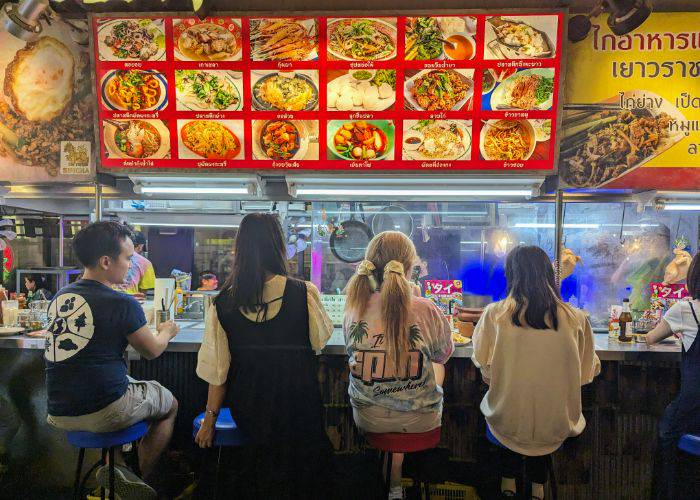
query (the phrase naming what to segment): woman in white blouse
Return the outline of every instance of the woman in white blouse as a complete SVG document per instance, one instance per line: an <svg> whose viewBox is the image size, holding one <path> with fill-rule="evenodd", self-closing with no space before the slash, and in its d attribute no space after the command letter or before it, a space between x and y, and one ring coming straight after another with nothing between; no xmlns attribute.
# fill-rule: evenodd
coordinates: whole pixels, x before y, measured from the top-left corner
<svg viewBox="0 0 700 500"><path fill-rule="evenodd" d="M197 375L210 384L205 418L195 440L203 449L212 445L216 419L222 406L229 407L236 423L247 439L246 459L237 462L237 495L261 498L323 498L324 474L332 464L330 443L325 432L316 353L324 347L332 333L333 325L321 305L318 291L313 284L288 278L283 234L277 216L270 214L249 214L241 222L235 245L233 271L208 313L204 338L198 357ZM310 463L321 464L326 470L309 467Z"/></svg>
<svg viewBox="0 0 700 500"><path fill-rule="evenodd" d="M532 485L532 498L543 499L546 474L546 457L558 449L567 438L579 435L587 424L582 413L581 386L590 383L600 370L600 361L595 353L593 332L585 313L562 302L555 280L553 267L546 253L536 246L519 246L508 255L506 266L508 297L486 308L473 334L473 359L489 388L480 406L491 433L501 444L502 479L501 488L503 496L516 496L515 480L523 455Z"/></svg>

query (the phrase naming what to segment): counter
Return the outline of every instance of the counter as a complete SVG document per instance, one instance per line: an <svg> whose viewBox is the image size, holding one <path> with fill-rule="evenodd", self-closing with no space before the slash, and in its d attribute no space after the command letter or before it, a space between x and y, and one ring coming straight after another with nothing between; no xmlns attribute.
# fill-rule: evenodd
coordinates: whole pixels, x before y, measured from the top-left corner
<svg viewBox="0 0 700 500"><path fill-rule="evenodd" d="M666 342L650 347L645 344L633 342L628 344L624 344L610 339L606 333L595 333L595 345L597 354L602 361L644 361L667 362L680 361L681 353L680 344L676 342ZM203 322L189 321L178 321L180 332L169 344L167 351L172 352L192 353L198 351L202 341L204 326ZM0 348L43 349L45 345L43 339L30 338L23 335L0 337ZM345 346L341 329L336 329L322 353L326 355L345 355ZM473 351L471 345L457 347L452 357L456 358L470 358ZM129 358L134 360L139 359L139 355L130 349Z"/></svg>

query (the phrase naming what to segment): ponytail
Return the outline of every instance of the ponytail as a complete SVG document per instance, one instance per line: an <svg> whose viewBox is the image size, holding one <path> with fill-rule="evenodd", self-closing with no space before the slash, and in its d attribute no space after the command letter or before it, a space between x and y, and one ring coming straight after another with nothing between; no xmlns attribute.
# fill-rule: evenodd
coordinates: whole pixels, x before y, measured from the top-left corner
<svg viewBox="0 0 700 500"><path fill-rule="evenodd" d="M407 361L407 357L410 347L408 334L409 326L409 313L412 296L411 285L405 277L403 263L393 260L385 265L383 275L383 283L380 291L382 316L384 320L385 338L385 344L387 348L387 361L393 361L397 377L402 377Z"/></svg>

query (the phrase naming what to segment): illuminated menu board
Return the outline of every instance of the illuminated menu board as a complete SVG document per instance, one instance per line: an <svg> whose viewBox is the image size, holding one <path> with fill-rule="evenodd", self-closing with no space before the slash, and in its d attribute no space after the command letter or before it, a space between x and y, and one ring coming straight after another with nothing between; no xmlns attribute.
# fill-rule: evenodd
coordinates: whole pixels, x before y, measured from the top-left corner
<svg viewBox="0 0 700 500"><path fill-rule="evenodd" d="M555 136L561 62L562 13L510 14L497 15L445 14L434 17L212 17L202 20L191 17L155 17L93 16L92 21L101 163L103 169L153 170L158 168L221 169L390 170L554 170Z"/></svg>

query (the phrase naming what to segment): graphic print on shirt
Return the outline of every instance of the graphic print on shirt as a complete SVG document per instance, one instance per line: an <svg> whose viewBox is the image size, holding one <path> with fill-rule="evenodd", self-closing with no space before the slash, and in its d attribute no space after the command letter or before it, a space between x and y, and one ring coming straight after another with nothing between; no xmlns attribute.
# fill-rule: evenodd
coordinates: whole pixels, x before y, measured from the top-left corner
<svg viewBox="0 0 700 500"><path fill-rule="evenodd" d="M94 333L94 325L93 316L90 306L82 296L72 293L67 293L56 298L51 304L48 312L50 324L47 329L49 333L46 338L45 351L45 359L54 362L61 362L75 355L88 345Z"/></svg>
<svg viewBox="0 0 700 500"><path fill-rule="evenodd" d="M424 357L418 346L422 339L420 328L416 325L411 326L409 332L409 344L410 348L403 373L397 374L395 364L387 360L387 352L380 349L384 342L384 333L379 333L371 335L369 349L363 349L358 345L368 338L368 324L364 321L351 323L349 331L349 338L356 350L354 354L354 363L350 368L351 374L354 378L359 379L366 385L382 382L392 382L400 380L417 380L421 378L423 373Z"/></svg>

